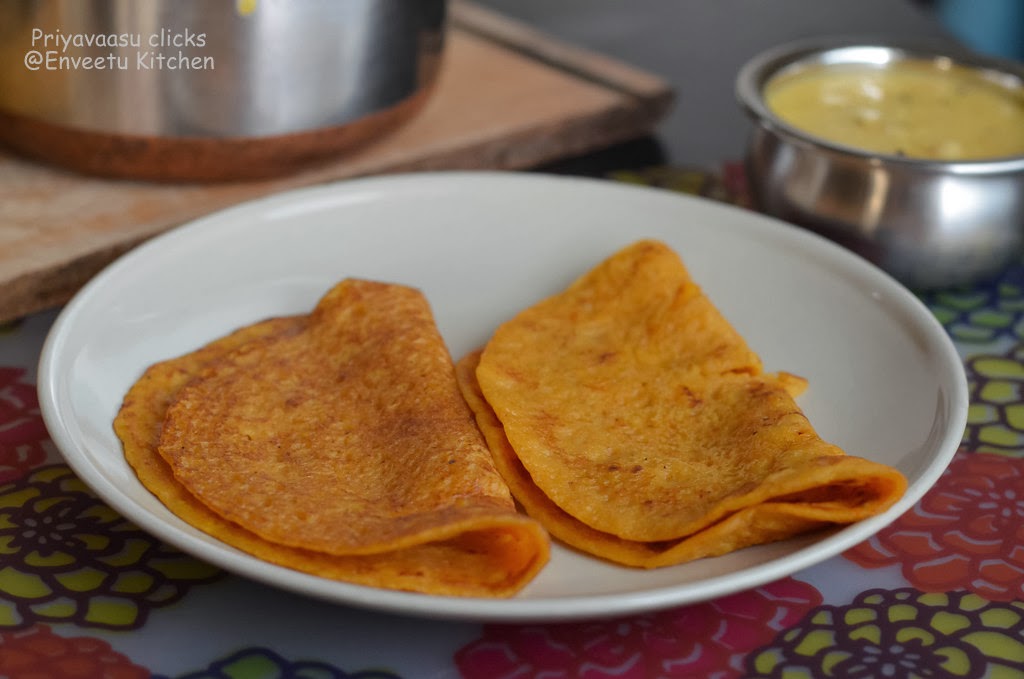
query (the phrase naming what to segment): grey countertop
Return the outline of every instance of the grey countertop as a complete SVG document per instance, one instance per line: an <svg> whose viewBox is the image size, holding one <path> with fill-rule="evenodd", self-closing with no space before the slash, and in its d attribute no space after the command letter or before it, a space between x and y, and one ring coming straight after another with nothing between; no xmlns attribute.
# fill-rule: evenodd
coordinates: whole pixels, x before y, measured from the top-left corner
<svg viewBox="0 0 1024 679"><path fill-rule="evenodd" d="M602 53L661 76L672 85L677 96L674 107L655 133L667 163L703 167L717 167L723 160L741 158L749 124L735 102L733 88L735 75L744 62L767 47L802 38L825 35L872 35L953 41L938 20L920 4L911 0L477 0L481 4L528 23L552 35Z"/></svg>

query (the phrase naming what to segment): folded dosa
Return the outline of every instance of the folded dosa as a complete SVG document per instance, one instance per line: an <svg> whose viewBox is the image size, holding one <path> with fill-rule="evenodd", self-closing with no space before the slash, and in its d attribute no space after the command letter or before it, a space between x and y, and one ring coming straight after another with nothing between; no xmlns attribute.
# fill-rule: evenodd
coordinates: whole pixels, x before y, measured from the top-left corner
<svg viewBox="0 0 1024 679"><path fill-rule="evenodd" d="M850 455L819 437L792 396L802 385L792 375L764 373L760 359L697 286L676 253L658 241L642 241L619 251L558 294L523 311L499 327L482 350L465 357L458 366L459 382L500 469L518 501L556 537L579 549L624 564L647 567L668 565L780 539L823 526L854 522L885 510L903 494L907 482L898 471L882 464Z"/></svg>
<svg viewBox="0 0 1024 679"><path fill-rule="evenodd" d="M269 320L243 328L192 353L153 365L129 391L114 424L128 460L144 485L180 518L224 542L273 563L325 577L379 587L458 596L509 596L523 587L548 560L547 534L535 521L518 513L456 384L453 366L423 295L409 287L348 279L332 289L309 315Z"/></svg>

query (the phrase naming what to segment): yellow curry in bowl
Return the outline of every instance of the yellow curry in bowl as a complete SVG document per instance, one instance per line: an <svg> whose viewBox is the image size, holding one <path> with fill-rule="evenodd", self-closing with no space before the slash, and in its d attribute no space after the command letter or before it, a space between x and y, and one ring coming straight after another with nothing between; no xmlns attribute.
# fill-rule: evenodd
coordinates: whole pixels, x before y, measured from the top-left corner
<svg viewBox="0 0 1024 679"><path fill-rule="evenodd" d="M1024 155L1024 86L992 79L982 71L953 63L949 60L906 59L881 66L870 64L816 65L773 77L765 86L763 96L769 109L787 124L827 141L876 153L942 161L969 161Z"/></svg>

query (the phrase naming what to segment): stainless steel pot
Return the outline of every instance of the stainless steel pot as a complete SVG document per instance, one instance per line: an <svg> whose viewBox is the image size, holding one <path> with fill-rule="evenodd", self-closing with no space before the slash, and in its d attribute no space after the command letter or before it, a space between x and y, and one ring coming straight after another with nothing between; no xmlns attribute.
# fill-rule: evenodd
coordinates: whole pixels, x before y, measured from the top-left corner
<svg viewBox="0 0 1024 679"><path fill-rule="evenodd" d="M258 0L243 2L200 0L4 0L0 7L0 139L23 153L88 171L121 176L167 179L228 179L279 174L304 162L329 156L384 132L412 114L429 92L442 56L446 4L444 0Z"/></svg>
<svg viewBox="0 0 1024 679"><path fill-rule="evenodd" d="M986 160L945 162L874 153L817 138L780 120L766 105L762 94L767 83L778 74L821 65L867 64L880 69L905 58L947 60L980 70L990 79L1015 87L1024 86L1024 66L945 48L880 41L867 42L845 38L808 40L780 46L756 56L740 70L736 83L737 99L754 123L748 146L747 166L755 201L761 210L783 219L810 228L859 252L910 286L923 289L954 286L994 276L1019 257L1024 246L1024 155Z"/></svg>

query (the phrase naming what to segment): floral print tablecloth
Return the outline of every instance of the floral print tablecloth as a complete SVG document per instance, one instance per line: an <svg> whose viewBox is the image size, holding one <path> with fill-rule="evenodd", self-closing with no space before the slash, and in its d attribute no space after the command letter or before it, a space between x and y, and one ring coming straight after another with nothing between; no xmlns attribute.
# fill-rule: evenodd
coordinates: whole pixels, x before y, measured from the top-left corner
<svg viewBox="0 0 1024 679"><path fill-rule="evenodd" d="M616 619L556 624L480 624L407 618L334 605L294 595L229 575L155 540L101 502L64 464L41 420L34 383L36 361L55 312L43 312L0 328L0 677L271 679L467 677L473 679L603 677L796 678L1024 678L1024 261L990 284L920 295L954 339L968 370L972 401L962 447L934 488L909 512L873 538L828 561L762 587L700 604ZM744 204L742 173L732 166L714 175L670 167L616 174L614 179L652 184Z"/></svg>

